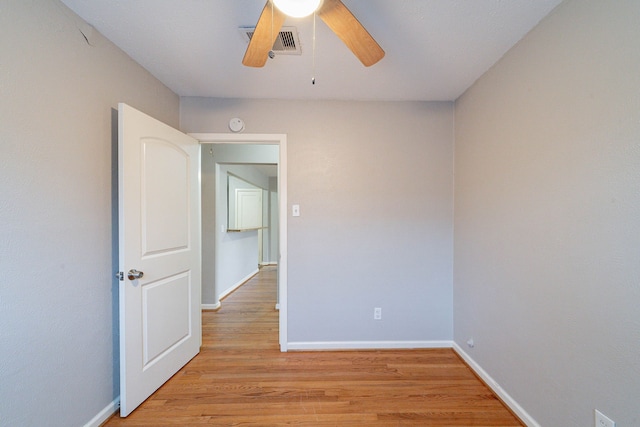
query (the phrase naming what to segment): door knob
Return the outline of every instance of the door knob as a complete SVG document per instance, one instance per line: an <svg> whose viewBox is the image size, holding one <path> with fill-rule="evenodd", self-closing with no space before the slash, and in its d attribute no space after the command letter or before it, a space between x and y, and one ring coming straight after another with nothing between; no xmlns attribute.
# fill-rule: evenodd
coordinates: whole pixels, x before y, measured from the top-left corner
<svg viewBox="0 0 640 427"><path fill-rule="evenodd" d="M142 278L144 275L144 273L135 269L132 269L128 271L127 276L129 280L136 280Z"/></svg>

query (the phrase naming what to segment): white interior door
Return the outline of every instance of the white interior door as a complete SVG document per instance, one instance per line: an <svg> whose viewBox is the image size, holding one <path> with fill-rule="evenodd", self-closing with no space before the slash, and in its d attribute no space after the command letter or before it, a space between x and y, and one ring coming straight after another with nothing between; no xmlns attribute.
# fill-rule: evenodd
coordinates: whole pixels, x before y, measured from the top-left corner
<svg viewBox="0 0 640 427"><path fill-rule="evenodd" d="M119 291L121 416L126 416L199 352L201 344L201 320L200 297L201 282L200 191L200 150L198 141L124 104L119 104L119 268L125 274L121 278ZM135 279L135 270L142 272L142 276Z"/></svg>
<svg viewBox="0 0 640 427"><path fill-rule="evenodd" d="M235 209L236 217L236 227L239 229L246 229L262 227L262 189L245 188L235 189L235 195L236 205Z"/></svg>

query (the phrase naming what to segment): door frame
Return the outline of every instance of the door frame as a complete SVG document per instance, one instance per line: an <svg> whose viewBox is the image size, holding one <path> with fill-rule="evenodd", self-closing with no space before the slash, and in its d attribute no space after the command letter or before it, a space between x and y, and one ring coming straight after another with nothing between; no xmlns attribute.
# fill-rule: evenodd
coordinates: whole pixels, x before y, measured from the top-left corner
<svg viewBox="0 0 640 427"><path fill-rule="evenodd" d="M288 270L287 265L287 219L288 215L287 194L287 134L240 134L218 133L187 133L201 143L218 144L256 144L279 145L278 174L278 209L279 233L278 282L279 304L279 342L281 351L286 353L288 345L287 322L287 274Z"/></svg>

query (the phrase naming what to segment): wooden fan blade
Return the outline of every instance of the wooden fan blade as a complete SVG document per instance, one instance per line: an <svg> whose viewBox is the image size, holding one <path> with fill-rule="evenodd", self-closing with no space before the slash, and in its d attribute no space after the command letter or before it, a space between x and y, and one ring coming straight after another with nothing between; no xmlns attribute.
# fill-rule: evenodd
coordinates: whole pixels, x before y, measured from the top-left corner
<svg viewBox="0 0 640 427"><path fill-rule="evenodd" d="M271 1L267 1L258 21L253 35L249 43L242 62L245 66L256 67L263 67L267 60L269 51L271 50L276 39L284 22L286 15L273 6Z"/></svg>
<svg viewBox="0 0 640 427"><path fill-rule="evenodd" d="M362 25L342 2L341 0L324 0L317 14L334 32L347 46L363 64L368 67L376 63L385 56L385 52Z"/></svg>

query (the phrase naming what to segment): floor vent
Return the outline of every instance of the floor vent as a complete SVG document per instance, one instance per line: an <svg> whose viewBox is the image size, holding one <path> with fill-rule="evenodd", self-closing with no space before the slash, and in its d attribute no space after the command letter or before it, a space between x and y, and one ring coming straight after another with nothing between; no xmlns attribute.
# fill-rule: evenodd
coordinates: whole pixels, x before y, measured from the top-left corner
<svg viewBox="0 0 640 427"><path fill-rule="evenodd" d="M275 54L301 55L300 43L296 27L282 27L275 41L272 49ZM240 31L247 44L251 39L255 30L255 27L241 27Z"/></svg>

